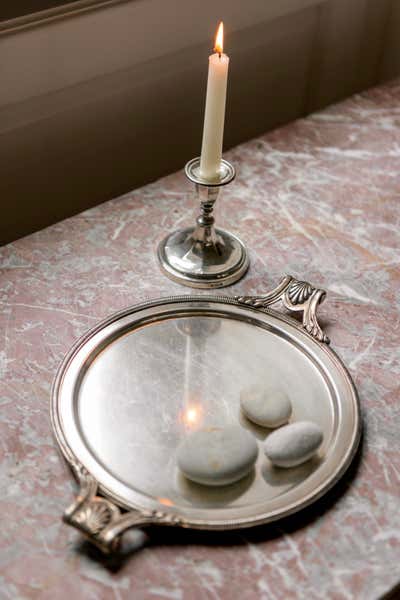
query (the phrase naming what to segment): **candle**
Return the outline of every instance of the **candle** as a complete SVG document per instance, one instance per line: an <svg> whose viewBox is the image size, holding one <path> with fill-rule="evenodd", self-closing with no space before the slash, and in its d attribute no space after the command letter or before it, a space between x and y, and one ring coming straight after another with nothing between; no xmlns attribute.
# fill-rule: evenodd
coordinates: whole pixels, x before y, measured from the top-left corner
<svg viewBox="0 0 400 600"><path fill-rule="evenodd" d="M229 57L223 53L223 23L221 22L218 29L214 48L215 53L209 56L209 64L207 88L203 135L200 165L200 176L210 181L219 179L222 151L226 97L227 81L229 61Z"/></svg>

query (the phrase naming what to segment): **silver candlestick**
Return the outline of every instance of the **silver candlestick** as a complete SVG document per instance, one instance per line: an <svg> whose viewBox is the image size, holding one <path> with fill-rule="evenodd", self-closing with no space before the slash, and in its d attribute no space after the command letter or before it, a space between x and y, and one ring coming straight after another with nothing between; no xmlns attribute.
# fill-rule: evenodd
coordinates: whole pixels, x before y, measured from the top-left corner
<svg viewBox="0 0 400 600"><path fill-rule="evenodd" d="M194 158L185 165L185 173L189 180L195 184L195 189L200 202L200 214L197 218L195 226L173 232L161 241L158 248L158 258L162 269L167 276L173 280L184 285L196 288L214 288L228 286L242 277L248 269L249 263L248 253L244 245L238 237L224 230L213 227L215 220L212 213L221 187L230 183L235 177L235 168L227 161L222 159L219 178L211 182L202 178L200 174L200 158Z"/></svg>

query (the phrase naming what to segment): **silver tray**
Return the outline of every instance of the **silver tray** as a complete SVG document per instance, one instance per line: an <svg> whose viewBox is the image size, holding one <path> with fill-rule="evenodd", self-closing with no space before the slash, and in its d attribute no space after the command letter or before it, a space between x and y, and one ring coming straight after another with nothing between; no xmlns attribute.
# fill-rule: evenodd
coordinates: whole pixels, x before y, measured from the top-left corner
<svg viewBox="0 0 400 600"><path fill-rule="evenodd" d="M63 516L66 522L76 527L105 552L116 550L122 534L130 527L159 524L214 530L254 526L284 517L308 505L327 491L342 475L355 453L360 435L360 417L357 396L352 380L339 358L328 346L329 341L318 324L316 310L326 293L287 275L271 293L255 297L186 296L157 299L126 309L105 320L79 340L61 365L53 387L51 411L54 431L62 451L80 483L79 495ZM189 482L178 471L175 464L176 447L187 433L201 427L220 426L239 422L254 433L260 444L269 431L253 425L240 414L239 395L242 386L262 381L281 386L290 396L294 408L292 420L308 419L318 423L324 430L324 442L317 456L301 466L291 469L278 469L269 464L261 449L254 472L235 484L221 488L210 488ZM287 310L303 312L303 323L267 307L281 300Z"/></svg>

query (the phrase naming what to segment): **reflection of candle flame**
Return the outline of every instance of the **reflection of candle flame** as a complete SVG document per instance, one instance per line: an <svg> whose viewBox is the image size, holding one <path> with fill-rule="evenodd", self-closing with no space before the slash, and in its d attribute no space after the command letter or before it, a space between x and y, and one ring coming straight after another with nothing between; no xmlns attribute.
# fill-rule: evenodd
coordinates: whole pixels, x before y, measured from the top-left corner
<svg viewBox="0 0 400 600"><path fill-rule="evenodd" d="M186 418L187 422L192 423L194 423L197 419L197 412L196 408L191 408L186 411Z"/></svg>
<svg viewBox="0 0 400 600"><path fill-rule="evenodd" d="M223 22L221 21L218 28L216 36L214 51L220 55L223 53Z"/></svg>
<svg viewBox="0 0 400 600"><path fill-rule="evenodd" d="M180 414L180 419L183 424L190 428L197 426L200 422L202 418L202 414L201 405L191 404Z"/></svg>
<svg viewBox="0 0 400 600"><path fill-rule="evenodd" d="M160 503L166 506L172 506L175 504L168 498L158 497L160 498L157 498Z"/></svg>

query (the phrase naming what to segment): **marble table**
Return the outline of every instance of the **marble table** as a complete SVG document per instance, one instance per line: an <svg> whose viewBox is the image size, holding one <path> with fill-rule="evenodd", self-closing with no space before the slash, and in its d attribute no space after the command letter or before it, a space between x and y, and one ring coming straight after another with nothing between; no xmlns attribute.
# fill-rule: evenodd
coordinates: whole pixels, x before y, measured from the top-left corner
<svg viewBox="0 0 400 600"><path fill-rule="evenodd" d="M328 496L300 514L275 524L246 531L213 534L161 528L132 534L130 551L117 560L104 559L82 541L78 533L61 522L61 514L72 498L76 487L54 444L49 421L49 392L59 362L75 339L109 313L148 297L183 293L183 288L165 278L158 269L154 249L164 233L179 225L190 224L197 209L182 171L27 237L0 249L0 433L1 461L0 597L6 599L183 599L276 600L296 598L319 599L377 599L398 584L400 556L400 446L399 357L400 82L394 82L366 92L237 147L226 154L239 171L237 181L224 193L218 208L220 224L240 235L250 248L251 268L246 277L226 293L260 293L273 287L284 272L306 279L328 291L328 299L319 311L333 345L348 366L359 390L364 424L363 446L347 476Z"/></svg>

